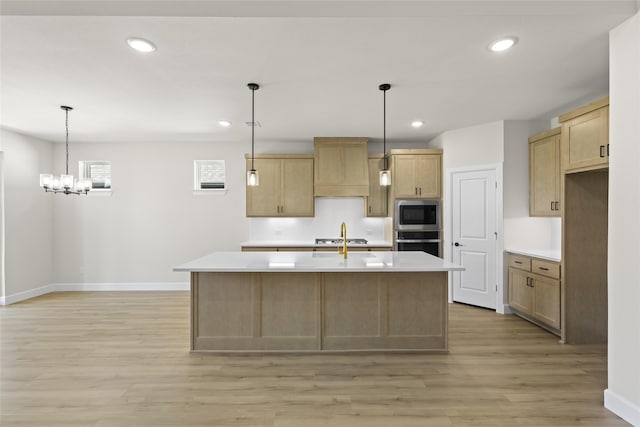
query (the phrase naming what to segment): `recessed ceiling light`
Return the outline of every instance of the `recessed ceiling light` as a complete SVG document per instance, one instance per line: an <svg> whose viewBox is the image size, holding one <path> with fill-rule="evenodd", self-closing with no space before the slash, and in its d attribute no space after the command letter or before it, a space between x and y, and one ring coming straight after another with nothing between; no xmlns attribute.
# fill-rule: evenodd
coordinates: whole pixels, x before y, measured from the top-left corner
<svg viewBox="0 0 640 427"><path fill-rule="evenodd" d="M127 39L127 44L133 49L140 52L147 53L154 52L156 49L155 45L151 42L147 40L141 38L135 37L131 37Z"/></svg>
<svg viewBox="0 0 640 427"><path fill-rule="evenodd" d="M518 39L515 37L506 37L494 41L490 43L488 47L490 51L497 52L501 52L506 50L512 47L516 44Z"/></svg>
<svg viewBox="0 0 640 427"><path fill-rule="evenodd" d="M424 122L422 121L416 120L411 123L411 126L415 128L419 128L419 127L423 126Z"/></svg>
<svg viewBox="0 0 640 427"><path fill-rule="evenodd" d="M231 125L231 122L226 120L220 120L218 123L220 126L227 127Z"/></svg>

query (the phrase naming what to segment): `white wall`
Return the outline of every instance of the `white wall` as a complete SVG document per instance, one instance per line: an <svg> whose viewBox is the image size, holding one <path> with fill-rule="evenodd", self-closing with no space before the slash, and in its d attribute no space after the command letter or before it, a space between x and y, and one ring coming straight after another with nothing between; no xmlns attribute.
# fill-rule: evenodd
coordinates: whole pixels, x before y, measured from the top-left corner
<svg viewBox="0 0 640 427"><path fill-rule="evenodd" d="M52 195L44 193L39 186L39 174L52 170L52 146L49 142L26 136L4 129L0 129L0 137L2 141L3 158L4 204L4 270L5 282L3 298L49 284L52 276L54 258L53 236L54 218L52 214Z"/></svg>
<svg viewBox="0 0 640 427"><path fill-rule="evenodd" d="M529 217L529 149L528 138L533 135L549 129L549 121L504 121L504 167L503 171L504 187L504 242L505 248L550 249L561 251L561 218L553 218Z"/></svg>
<svg viewBox="0 0 640 427"><path fill-rule="evenodd" d="M640 309L640 214L640 119L640 13L610 32L610 139L611 149L609 173L608 302L608 388L605 394L605 406L635 425L640 427Z"/></svg>
<svg viewBox="0 0 640 427"><path fill-rule="evenodd" d="M214 251L240 249L240 243L248 238L248 228L245 216L245 147L234 143L133 143L120 142L109 144L76 144L71 147L71 161L75 175L78 160L111 160L113 192L111 196L55 196L54 213L58 223L54 235L55 249L64 256L57 260L54 277L57 283L142 283L188 282L188 274L172 272L173 267L187 261ZM206 160L219 159L225 160L227 193L223 195L193 195L193 161L198 159ZM56 146L55 159L64 159L63 146Z"/></svg>
<svg viewBox="0 0 640 427"><path fill-rule="evenodd" d="M130 143L126 142L87 144L70 142L70 173L78 175L78 160L107 160L112 163L112 195L69 196L44 193L38 186L38 175L42 172L61 173L64 169L64 146L23 136L3 129L6 224L6 291L2 297L43 287L53 283L96 284L160 284L188 282L188 274L172 272L174 266L211 252L224 250L237 251L242 243L252 238L286 237L287 234L296 238L333 237L339 235L339 223L347 220L349 236L383 240L384 219L364 217L364 200L360 198L340 199L317 199L316 217L308 220L267 219L247 219L245 215L245 154L250 148L247 142L203 143ZM223 195L202 195L193 193L193 160L222 159L226 162L227 193ZM259 153L313 153L313 142L264 143L255 149Z"/></svg>
<svg viewBox="0 0 640 427"><path fill-rule="evenodd" d="M444 171L451 168L500 163L503 161L503 145L504 137L502 120L494 122L445 132L429 142L430 148L443 148L443 167Z"/></svg>

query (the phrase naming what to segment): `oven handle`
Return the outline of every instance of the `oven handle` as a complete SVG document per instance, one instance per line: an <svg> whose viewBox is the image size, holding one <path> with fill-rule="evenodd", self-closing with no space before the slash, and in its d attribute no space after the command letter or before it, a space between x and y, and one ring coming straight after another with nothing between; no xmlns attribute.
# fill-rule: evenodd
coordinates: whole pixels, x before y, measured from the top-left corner
<svg viewBox="0 0 640 427"><path fill-rule="evenodd" d="M426 243L439 242L442 240L438 239L419 240L407 239L397 239L397 242L400 243Z"/></svg>

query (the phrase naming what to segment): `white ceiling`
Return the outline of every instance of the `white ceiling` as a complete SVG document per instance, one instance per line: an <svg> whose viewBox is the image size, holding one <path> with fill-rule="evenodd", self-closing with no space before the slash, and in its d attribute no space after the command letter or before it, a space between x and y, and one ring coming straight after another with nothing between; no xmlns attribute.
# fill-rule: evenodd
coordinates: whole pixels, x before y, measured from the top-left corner
<svg viewBox="0 0 640 427"><path fill-rule="evenodd" d="M4 0L1 6L1 126L54 141L64 141L64 114L58 107L64 104L75 108L70 117L72 142L246 141L250 139L251 95L247 82L260 83L256 98L256 145L261 141L308 142L315 136L366 136L375 141L382 139L382 82L393 85L387 93L387 141L425 142L443 131L499 120L548 119L567 109L608 93L608 31L638 11L637 0L623 1L455 1L299 1L160 1ZM495 55L486 48L490 41L505 34L519 37L519 43L509 52ZM124 40L131 35L150 39L159 47L155 53L143 55L129 49ZM414 118L426 121L420 130L408 126ZM232 121L231 128L222 128L217 123L221 118Z"/></svg>

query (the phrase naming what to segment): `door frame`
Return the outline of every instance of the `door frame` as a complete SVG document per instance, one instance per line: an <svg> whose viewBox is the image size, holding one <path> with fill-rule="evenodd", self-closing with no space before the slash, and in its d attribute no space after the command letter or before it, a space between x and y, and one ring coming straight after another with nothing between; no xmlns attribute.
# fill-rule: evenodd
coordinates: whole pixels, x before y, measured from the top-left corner
<svg viewBox="0 0 640 427"><path fill-rule="evenodd" d="M498 234L495 247L496 271L496 282L497 287L496 296L496 312L502 314L511 313L508 305L507 294L504 288L504 249L503 224L504 220L503 215L503 163L496 163L494 164L476 165L463 167L447 168L445 171L445 176L443 206L443 218L445 223L443 229L444 234L443 239L444 259L452 262L452 250L451 237L453 233L452 225L453 221L452 202L453 198L453 176L458 173L490 171L494 171L496 178L496 191L495 204L496 220L495 229ZM449 274L448 283L448 299L451 304L453 301L453 287L452 276Z"/></svg>

